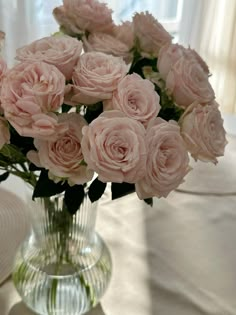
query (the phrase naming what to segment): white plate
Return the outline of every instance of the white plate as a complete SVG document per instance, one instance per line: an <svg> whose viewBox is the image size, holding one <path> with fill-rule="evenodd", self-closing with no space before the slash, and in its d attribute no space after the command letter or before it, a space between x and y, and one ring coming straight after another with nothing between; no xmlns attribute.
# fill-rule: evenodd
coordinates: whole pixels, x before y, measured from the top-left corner
<svg viewBox="0 0 236 315"><path fill-rule="evenodd" d="M13 193L6 190L0 187L0 284L11 274L14 258L18 247L27 234L29 230L29 215L27 212L27 207L25 203L18 197Z"/></svg>

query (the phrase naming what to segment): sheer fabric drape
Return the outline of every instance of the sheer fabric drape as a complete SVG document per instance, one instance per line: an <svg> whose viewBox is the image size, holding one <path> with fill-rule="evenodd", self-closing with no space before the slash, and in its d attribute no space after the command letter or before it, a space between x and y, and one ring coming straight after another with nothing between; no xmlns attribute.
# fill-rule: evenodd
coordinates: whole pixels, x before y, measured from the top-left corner
<svg viewBox="0 0 236 315"><path fill-rule="evenodd" d="M194 48L204 57L210 68L210 71L214 74L210 79L216 93L216 99L220 104L222 111L226 113L236 113L236 0L197 0L185 0L184 4L183 15L180 31L180 42L186 45L189 45Z"/></svg>

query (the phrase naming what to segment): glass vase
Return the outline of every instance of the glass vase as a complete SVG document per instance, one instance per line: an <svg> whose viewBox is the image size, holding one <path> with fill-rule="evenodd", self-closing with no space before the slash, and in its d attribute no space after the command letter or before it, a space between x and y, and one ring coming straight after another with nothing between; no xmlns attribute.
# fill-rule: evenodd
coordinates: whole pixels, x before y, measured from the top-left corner
<svg viewBox="0 0 236 315"><path fill-rule="evenodd" d="M34 202L31 211L33 215L31 232L19 249L16 258L13 273L13 280L16 288L24 303L32 310L38 314L43 315L79 315L87 312L96 305L105 292L110 280L112 267L110 254L108 249L101 237L95 232L96 211L97 203L91 203L87 195L76 214L70 214L66 208L62 195L51 198L43 198L38 202Z"/></svg>

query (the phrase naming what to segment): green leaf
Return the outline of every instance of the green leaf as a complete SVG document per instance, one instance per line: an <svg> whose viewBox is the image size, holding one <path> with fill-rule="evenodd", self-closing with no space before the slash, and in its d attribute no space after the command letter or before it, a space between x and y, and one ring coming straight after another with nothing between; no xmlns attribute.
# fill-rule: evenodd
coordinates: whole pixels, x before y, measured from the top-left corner
<svg viewBox="0 0 236 315"><path fill-rule="evenodd" d="M9 172L4 172L4 173L0 175L0 182L4 181L8 178L9 174Z"/></svg>
<svg viewBox="0 0 236 315"><path fill-rule="evenodd" d="M5 144L0 151L0 153L4 160L6 162L9 164L20 163L25 162L26 159L24 155L19 149L19 148L14 145L10 144Z"/></svg>
<svg viewBox="0 0 236 315"><path fill-rule="evenodd" d="M142 77L145 78L144 74L143 73L143 69L141 69L145 66L151 66L153 71L157 72L157 68L156 66L157 62L157 58L150 59L148 58L140 58L130 66L129 74L134 73L134 72L138 74Z"/></svg>
<svg viewBox="0 0 236 315"><path fill-rule="evenodd" d="M20 136L15 129L11 126L10 125L10 130L11 136L10 140L11 144L16 145L14 146L18 149L18 153L20 150L22 154L25 155L26 155L27 152L31 150L35 150L34 144L33 143L34 139L30 137L28 137Z"/></svg>
<svg viewBox="0 0 236 315"><path fill-rule="evenodd" d="M44 168L40 167L39 167L32 163L29 163L29 170L33 172L36 171L42 170Z"/></svg>
<svg viewBox="0 0 236 315"><path fill-rule="evenodd" d="M84 116L85 120L89 123L88 124L92 122L95 119L103 112L103 106L102 102L98 102L100 103L97 103L91 106L86 107L86 112Z"/></svg>
<svg viewBox="0 0 236 315"><path fill-rule="evenodd" d="M72 186L68 186L65 191L64 201L68 211L72 215L76 213L83 201L85 193L84 194L84 189L82 185L76 185Z"/></svg>
<svg viewBox="0 0 236 315"><path fill-rule="evenodd" d="M61 109L62 109L62 113L66 113L73 107L66 104L62 104Z"/></svg>
<svg viewBox="0 0 236 315"><path fill-rule="evenodd" d="M61 183L63 182L56 183L48 178L48 171L44 170L42 170L40 174L39 178L37 182L33 193L33 197L31 198L45 197L49 197L63 192L68 186L68 184L66 183Z"/></svg>
<svg viewBox="0 0 236 315"><path fill-rule="evenodd" d="M171 107L161 108L160 113L159 111L158 116L168 121L171 119L177 121L178 121L182 114L183 114L184 110L175 106L173 106Z"/></svg>
<svg viewBox="0 0 236 315"><path fill-rule="evenodd" d="M112 200L116 199L131 193L135 192L135 185L133 184L122 182L124 183L112 183L111 187L112 195Z"/></svg>
<svg viewBox="0 0 236 315"><path fill-rule="evenodd" d="M153 204L153 198L147 198L143 200L145 201L144 202L151 206L152 208Z"/></svg>
<svg viewBox="0 0 236 315"><path fill-rule="evenodd" d="M8 161L6 161L6 159L1 153L0 151L0 166L6 168L7 168L9 165L14 164Z"/></svg>
<svg viewBox="0 0 236 315"><path fill-rule="evenodd" d="M89 190L88 194L90 199L92 203L98 200L103 194L105 190L107 183L104 183L99 180L98 177L97 177L92 183L89 188Z"/></svg>

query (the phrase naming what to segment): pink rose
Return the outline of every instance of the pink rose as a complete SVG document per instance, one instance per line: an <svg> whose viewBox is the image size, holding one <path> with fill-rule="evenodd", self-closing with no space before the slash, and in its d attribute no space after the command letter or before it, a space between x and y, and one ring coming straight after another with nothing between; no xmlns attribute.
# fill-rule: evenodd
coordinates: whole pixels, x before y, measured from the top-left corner
<svg viewBox="0 0 236 315"><path fill-rule="evenodd" d="M189 48L187 49L181 45L177 44L168 43L160 49L159 55L158 58L157 67L160 73L162 78L166 80L167 76L169 72L177 61L181 58L195 59L206 73L207 74L209 74L209 70L208 67L201 57L198 55L196 51Z"/></svg>
<svg viewBox="0 0 236 315"><path fill-rule="evenodd" d="M92 104L106 99L110 99L120 80L125 76L128 69L124 61L120 58L98 52L89 52L82 55L74 71L72 79L73 85L71 95L71 101L75 103Z"/></svg>
<svg viewBox="0 0 236 315"><path fill-rule="evenodd" d="M202 58L194 49L189 48L186 50L187 52L188 57L196 58L195 59L199 64L204 72L208 75L210 74L209 71L208 65L206 63Z"/></svg>
<svg viewBox="0 0 236 315"><path fill-rule="evenodd" d="M65 11L65 15L75 27L81 30L81 31L98 32L110 31L113 25L112 16L112 10L108 9L107 5L96 0L63 0L64 7Z"/></svg>
<svg viewBox="0 0 236 315"><path fill-rule="evenodd" d="M84 158L89 168L95 171L99 175L99 179L104 182L123 182L134 183L143 177L145 173L146 159L145 128L138 122L125 116L122 112L114 110L110 111L104 112L87 127L83 128L82 150L84 155Z"/></svg>
<svg viewBox="0 0 236 315"><path fill-rule="evenodd" d="M176 44L168 44L164 46L160 49L160 50L158 58L157 67L160 73L162 78L166 80L168 74L174 64L183 56L184 56L186 49L182 45Z"/></svg>
<svg viewBox="0 0 236 315"><path fill-rule="evenodd" d="M0 117L0 150L4 145L5 144L10 142L10 133L7 121L2 117Z"/></svg>
<svg viewBox="0 0 236 315"><path fill-rule="evenodd" d="M211 161L209 162L217 163L217 157L224 155L224 149L227 143L225 135L226 135L223 125L223 120L222 118L216 102L202 106L201 104L195 103L188 107L182 116L179 122L181 129L181 133L189 151L195 160L199 159L205 162Z"/></svg>
<svg viewBox="0 0 236 315"><path fill-rule="evenodd" d="M136 191L140 199L150 198L154 196L161 197L166 197L173 189L177 188L179 184L183 182L183 179L190 169L188 165L189 161L188 153L180 133L180 129L177 123L173 121L167 122L158 117L155 121L151 122L147 129L146 142L148 150L145 177L136 184Z"/></svg>
<svg viewBox="0 0 236 315"><path fill-rule="evenodd" d="M65 83L65 79L61 72L54 66L41 62L35 63L23 63L19 64L8 71L3 81L1 93L2 108L3 108L5 117L17 131L21 136L38 137L50 136L54 135L57 130L57 118L48 116L48 113L56 111L63 102ZM47 131L45 135L45 127Z"/></svg>
<svg viewBox="0 0 236 315"><path fill-rule="evenodd" d="M7 65L3 58L0 57L0 96L1 94L2 82L4 77L7 70ZM1 106L0 107L0 112L2 112L2 110ZM0 99L0 105L1 105L1 98Z"/></svg>
<svg viewBox="0 0 236 315"><path fill-rule="evenodd" d="M75 22L74 20L67 16L66 11L64 6L60 6L53 9L53 15L60 26L60 30L64 33L71 36L74 36L78 34L82 34L84 32L76 26Z"/></svg>
<svg viewBox="0 0 236 315"><path fill-rule="evenodd" d="M133 23L128 21L124 21L126 22L123 22L119 25L115 25L113 28L113 33L115 37L124 43L129 47L129 51L130 50L133 48L134 44L134 32Z"/></svg>
<svg viewBox="0 0 236 315"><path fill-rule="evenodd" d="M205 104L210 102L214 100L215 96L214 92L210 84L208 79L208 75L202 68L198 61L194 58L186 58L182 57L173 65L167 76L166 81L166 87L167 91L173 98L176 103L181 107L186 108L195 101Z"/></svg>
<svg viewBox="0 0 236 315"><path fill-rule="evenodd" d="M83 161L84 158L81 150L82 128L87 124L83 117L76 113L64 114L66 113L59 115L59 123L67 125L66 131L59 136L56 140L42 140L36 139L34 142L36 148L38 152L33 151L29 151L27 155L28 159L38 166L44 167L45 169L49 170L49 177L56 182L67 179L70 185L79 184L83 184L91 180L93 176L93 172L89 170Z"/></svg>
<svg viewBox="0 0 236 315"><path fill-rule="evenodd" d="M148 122L156 118L160 110L160 103L159 105L160 98L158 94L156 93L154 84L135 73L125 76L119 83L116 90L113 94L112 100L112 104L113 108L124 112L127 116L140 122L145 126L147 126Z"/></svg>
<svg viewBox="0 0 236 315"><path fill-rule="evenodd" d="M131 62L132 58L132 54L129 52L129 48L126 44L115 37L111 35L104 33L100 33L96 32L90 34L86 40L86 37L83 38L84 48L86 52L95 51L102 52L104 53L114 55L112 56L122 57L125 61L127 63Z"/></svg>
<svg viewBox="0 0 236 315"><path fill-rule="evenodd" d="M16 59L22 61L33 62L42 61L55 66L63 73L67 80L71 80L72 76L73 68L77 63L82 50L82 42L74 38L64 35L58 35L56 36L44 37L44 38L37 40L28 45L24 46L21 48L17 49Z"/></svg>
<svg viewBox="0 0 236 315"><path fill-rule="evenodd" d="M21 133L20 134L25 136L25 135L36 138L41 139L56 139L61 133L65 132L67 128L65 124L61 123L58 122L58 116L52 113L47 114L41 113L39 114L34 114L32 117L32 122L30 126L20 126ZM12 125L16 128L14 124L12 122Z"/></svg>
<svg viewBox="0 0 236 315"><path fill-rule="evenodd" d="M143 56L148 57L152 56L157 57L162 46L163 46L167 43L170 43L172 39L171 35L167 32L164 28L150 13L146 12L145 13L136 13L133 18L134 32L135 36L139 39L139 47Z"/></svg>
<svg viewBox="0 0 236 315"><path fill-rule="evenodd" d="M0 57L0 89L2 85L2 81L7 70L7 65L3 58Z"/></svg>

